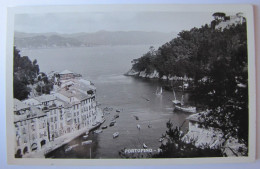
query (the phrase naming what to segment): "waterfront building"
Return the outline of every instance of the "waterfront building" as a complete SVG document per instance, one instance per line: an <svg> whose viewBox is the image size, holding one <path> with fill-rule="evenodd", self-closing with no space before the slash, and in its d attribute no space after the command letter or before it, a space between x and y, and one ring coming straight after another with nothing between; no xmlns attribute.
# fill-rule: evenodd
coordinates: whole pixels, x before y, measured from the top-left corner
<svg viewBox="0 0 260 169"><path fill-rule="evenodd" d="M73 124L73 130L78 130L82 128L87 126L89 127L96 123L96 113L97 115L96 107L95 96L94 92L91 94L87 94L87 93L75 88L73 88L66 90L62 89L56 93L57 98L58 98L70 104L70 105L67 106L71 108L71 110L66 110L70 113L67 116L67 121L68 121L72 120Z"/></svg>
<svg viewBox="0 0 260 169"><path fill-rule="evenodd" d="M29 106L22 102L16 99L14 99L14 115L15 137L15 156L17 157L21 157L31 152L40 150L44 148L48 143L49 142L48 137L47 121L46 114L38 108L34 106Z"/></svg>
<svg viewBox="0 0 260 169"><path fill-rule="evenodd" d="M32 156L33 152L39 152L43 154L50 152L54 148L63 144L65 140L69 140L81 133L85 132L99 124L103 119L102 111L98 110L95 96L96 94L96 87L90 81L83 79L71 72L64 71L64 76L62 76L63 80L59 81L59 85L56 85L56 89L49 94L45 94L40 96L34 97L21 101L14 99L14 121L16 136L16 145L15 147L16 157L23 157Z"/></svg>

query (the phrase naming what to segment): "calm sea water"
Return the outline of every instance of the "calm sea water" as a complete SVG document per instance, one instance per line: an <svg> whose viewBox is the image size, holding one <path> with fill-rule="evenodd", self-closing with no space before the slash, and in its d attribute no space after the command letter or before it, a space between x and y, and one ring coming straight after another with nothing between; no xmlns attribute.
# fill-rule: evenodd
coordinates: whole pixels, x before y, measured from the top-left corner
<svg viewBox="0 0 260 169"><path fill-rule="evenodd" d="M43 49L25 50L21 51L22 56L26 55L32 59L37 59L41 71L45 72L56 71L61 71L65 69L82 74L84 78L92 81L97 88L97 101L101 104L101 108L108 107L114 108L109 114L105 115L106 121L102 126L108 126L116 113L115 109L120 109L119 117L116 122L115 126L104 129L102 133L98 134L91 133L88 139L94 140L91 145L80 146L83 140L82 136L73 140L70 145L76 144L80 145L68 153L64 151L67 145L60 148L48 155L48 157L57 158L120 158L118 152L124 148L131 149L143 148L143 142L156 153L160 145L159 139L166 130L166 122L170 120L177 126L181 125L189 114L180 112L174 112L172 103L173 95L171 91L164 91L160 97L155 94L157 88L162 86L162 82L155 80L150 80L124 76L123 74L131 68L131 60L138 58L149 50L149 46L141 45L136 46L104 46L84 48L71 48ZM119 137L113 139L112 134L119 131ZM179 100L182 94L177 92L176 95ZM137 130L137 124L141 125L141 130ZM134 116L138 116L140 120L136 120ZM186 122L183 129L188 127ZM184 97L188 100L188 94ZM151 127L147 127L150 123Z"/></svg>

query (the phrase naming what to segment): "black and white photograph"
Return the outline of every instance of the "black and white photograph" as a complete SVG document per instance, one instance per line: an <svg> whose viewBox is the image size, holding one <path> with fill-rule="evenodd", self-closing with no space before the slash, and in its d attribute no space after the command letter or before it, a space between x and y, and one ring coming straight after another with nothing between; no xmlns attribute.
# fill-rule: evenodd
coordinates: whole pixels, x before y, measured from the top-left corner
<svg viewBox="0 0 260 169"><path fill-rule="evenodd" d="M86 5L81 7L71 6L10 8L10 44L7 48L11 51L9 59L10 80L8 97L10 106L6 111L8 140L8 158L14 160L41 159L48 160L59 159L111 159L150 159L155 160L188 158L194 160L202 159L221 160L231 159L236 161L253 160L255 152L255 124L254 51L254 45L252 41L252 7L243 4L235 8L231 6L181 6L181 8L167 5Z"/></svg>

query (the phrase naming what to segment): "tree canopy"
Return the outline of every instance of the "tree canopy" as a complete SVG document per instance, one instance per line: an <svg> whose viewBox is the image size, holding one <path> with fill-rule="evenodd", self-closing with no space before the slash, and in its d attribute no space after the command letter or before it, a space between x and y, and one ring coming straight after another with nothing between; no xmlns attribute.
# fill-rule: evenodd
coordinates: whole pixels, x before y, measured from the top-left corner
<svg viewBox="0 0 260 169"><path fill-rule="evenodd" d="M16 98L20 100L26 99L28 96L30 92L30 88L26 86L28 85L31 84L34 84L36 78L39 72L39 67L37 63L37 59L32 62L27 56L20 57L20 52L15 46L13 55L14 56L13 73L13 86L14 98Z"/></svg>
<svg viewBox="0 0 260 169"><path fill-rule="evenodd" d="M21 57L20 52L15 46L13 56L14 56L13 73L13 92L14 98L21 100L27 99L32 89L27 86L31 85L35 85L36 83L36 90L38 93L40 95L44 93L49 94L53 87L53 85L45 73L40 73L39 65L37 64L37 60L35 60L31 61L28 56L22 56Z"/></svg>
<svg viewBox="0 0 260 169"><path fill-rule="evenodd" d="M157 70L161 76L165 75L178 76L185 76L192 77L195 88L192 94L198 103L201 104L204 110L210 110L208 114L205 118L205 126L211 126L222 130L225 138L232 137L237 138L239 142L248 145L248 79L247 46L247 37L246 22L244 22L221 29L215 29L211 26L205 25L200 28L193 28L188 31L183 31L178 34L178 37L166 43L154 51L154 55L147 53L140 58L135 60L132 68L137 71L150 71ZM225 16L220 13L215 13L216 16Z"/></svg>

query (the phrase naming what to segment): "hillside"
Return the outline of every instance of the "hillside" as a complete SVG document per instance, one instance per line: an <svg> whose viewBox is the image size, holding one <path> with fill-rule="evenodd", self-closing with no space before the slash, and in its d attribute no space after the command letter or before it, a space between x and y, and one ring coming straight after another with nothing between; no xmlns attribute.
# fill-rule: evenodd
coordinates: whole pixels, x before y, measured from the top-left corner
<svg viewBox="0 0 260 169"><path fill-rule="evenodd" d="M69 34L47 33L31 33L15 32L15 36L14 41L15 45L20 49L27 48L44 48L67 47L84 47L102 45L143 45L141 44L150 45L163 44L164 42L176 37L176 33L168 33L154 32L132 31L117 31L115 32L103 31L92 33L79 33Z"/></svg>
<svg viewBox="0 0 260 169"><path fill-rule="evenodd" d="M205 25L200 28L193 28L188 31L183 31L179 33L177 37L166 43L157 50L152 49L139 58L132 61L133 65L131 70L126 74L146 78L158 78L168 80L174 82L180 80L181 83L184 78L177 79L171 77L187 77L192 80L186 83L192 83L194 87L191 93L191 97L195 100L197 105L201 105L201 108L210 112L204 118L206 127L213 127L221 130L224 134L223 138L227 139L231 136L238 139L238 142L243 144L248 145L248 70L247 33L246 18L243 17L241 13L233 16L227 16L223 13L213 13L214 20L209 25Z"/></svg>

